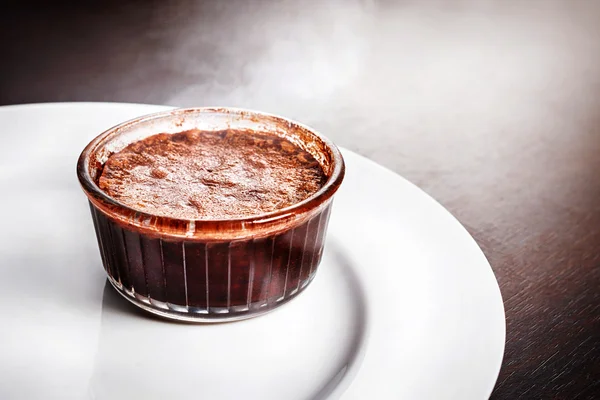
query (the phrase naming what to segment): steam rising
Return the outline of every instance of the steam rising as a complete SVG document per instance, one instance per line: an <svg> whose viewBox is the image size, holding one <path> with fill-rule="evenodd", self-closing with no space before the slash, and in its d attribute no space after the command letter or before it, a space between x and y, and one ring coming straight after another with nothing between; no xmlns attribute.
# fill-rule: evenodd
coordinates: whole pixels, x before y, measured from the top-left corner
<svg viewBox="0 0 600 400"><path fill-rule="evenodd" d="M224 12L234 19L215 21L219 26L219 36L212 35L203 24L186 26L175 59L187 59L182 69L195 81L168 99L168 103L179 105L224 105L258 109L294 117L306 117L305 113L318 109L330 102L335 94L352 84L365 68L368 49L365 30L370 17L370 1L339 1L323 4L319 2L303 2L301 6L290 7L290 2L257 7L251 4L241 4L225 3L225 7L244 7L243 12ZM206 54L207 46L215 51Z"/></svg>

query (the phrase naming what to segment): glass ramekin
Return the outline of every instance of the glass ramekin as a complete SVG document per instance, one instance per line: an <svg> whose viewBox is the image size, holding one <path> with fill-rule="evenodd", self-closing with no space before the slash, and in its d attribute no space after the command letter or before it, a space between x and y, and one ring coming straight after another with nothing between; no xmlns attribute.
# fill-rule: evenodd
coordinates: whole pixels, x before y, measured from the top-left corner
<svg viewBox="0 0 600 400"><path fill-rule="evenodd" d="M298 295L313 279L321 259L333 197L343 180L345 168L341 153L331 141L305 126L281 117L253 111L229 108L188 108L161 112L134 119L111 128L92 140L80 155L77 167L78 178L89 201L102 261L110 281L117 291L134 304L150 312L169 318L188 321L211 322L244 319L262 314L275 308ZM98 187L97 180L108 157L134 142L158 133L175 133L195 128L205 130L236 129L274 134L289 140L311 153L321 165L328 179L321 189L303 201L272 212L244 218L188 220L152 215L125 205L110 197Z"/></svg>

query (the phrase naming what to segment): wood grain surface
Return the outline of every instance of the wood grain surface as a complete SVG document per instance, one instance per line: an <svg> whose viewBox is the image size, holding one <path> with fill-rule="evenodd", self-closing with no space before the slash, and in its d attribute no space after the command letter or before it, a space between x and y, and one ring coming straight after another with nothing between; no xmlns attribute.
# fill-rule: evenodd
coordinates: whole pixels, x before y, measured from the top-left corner
<svg viewBox="0 0 600 400"><path fill-rule="evenodd" d="M178 105L225 105L259 109L292 117L315 127L342 145L375 160L414 182L447 207L474 236L491 263L503 295L507 320L507 340L504 362L492 399L600 399L600 0L548 0L300 1L178 1L8 2L0 14L0 104L53 101L121 101Z"/></svg>

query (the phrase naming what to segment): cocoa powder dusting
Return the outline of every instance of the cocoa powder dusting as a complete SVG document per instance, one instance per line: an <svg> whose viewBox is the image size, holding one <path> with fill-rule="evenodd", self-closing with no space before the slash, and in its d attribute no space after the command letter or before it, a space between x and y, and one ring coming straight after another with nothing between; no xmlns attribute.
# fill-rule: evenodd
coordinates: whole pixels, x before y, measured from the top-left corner
<svg viewBox="0 0 600 400"><path fill-rule="evenodd" d="M320 189L327 180L322 168L312 155L286 140L274 135L237 130L213 131L190 130L174 134L157 134L131 144L119 152L111 155L105 164L98 182L99 187L116 200L130 207L150 214L183 219L229 219L262 214L289 206L303 200Z"/></svg>

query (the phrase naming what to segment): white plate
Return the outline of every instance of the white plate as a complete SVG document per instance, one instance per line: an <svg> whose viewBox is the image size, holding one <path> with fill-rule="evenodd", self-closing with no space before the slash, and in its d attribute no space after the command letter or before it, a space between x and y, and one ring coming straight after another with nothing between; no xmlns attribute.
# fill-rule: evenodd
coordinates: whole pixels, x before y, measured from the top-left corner
<svg viewBox="0 0 600 400"><path fill-rule="evenodd" d="M87 142L107 127L142 114L157 111L164 107L125 104L81 103L0 107L0 317L0 398L6 399L278 399L342 398L347 399L486 399L491 392L501 365L505 335L504 311L500 292L488 262L466 230L439 204L403 178L349 151L344 151L348 173L334 203L324 259L316 278L303 295L268 315L241 322L203 326L163 322L134 309L106 283L87 203L74 174L76 159Z"/></svg>

